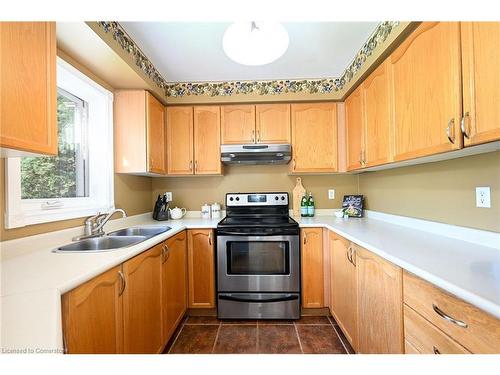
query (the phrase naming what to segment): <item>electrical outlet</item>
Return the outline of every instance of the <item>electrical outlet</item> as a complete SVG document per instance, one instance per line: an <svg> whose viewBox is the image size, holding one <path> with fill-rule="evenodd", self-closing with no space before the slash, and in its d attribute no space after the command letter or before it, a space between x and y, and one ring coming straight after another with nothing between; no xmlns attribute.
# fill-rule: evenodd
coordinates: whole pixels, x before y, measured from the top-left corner
<svg viewBox="0 0 500 375"><path fill-rule="evenodd" d="M490 187L476 187L476 207L490 208L491 207L490 194Z"/></svg>
<svg viewBox="0 0 500 375"><path fill-rule="evenodd" d="M332 200L335 199L335 190L333 189L329 189L328 192L328 199Z"/></svg>
<svg viewBox="0 0 500 375"><path fill-rule="evenodd" d="M165 195L168 202L172 202L172 192L165 192Z"/></svg>

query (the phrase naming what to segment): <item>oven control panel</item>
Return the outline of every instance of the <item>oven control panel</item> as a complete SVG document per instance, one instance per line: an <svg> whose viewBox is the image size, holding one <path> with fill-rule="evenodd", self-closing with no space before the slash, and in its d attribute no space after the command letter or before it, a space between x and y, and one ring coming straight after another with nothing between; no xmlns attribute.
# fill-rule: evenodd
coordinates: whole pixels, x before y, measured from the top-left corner
<svg viewBox="0 0 500 375"><path fill-rule="evenodd" d="M226 195L226 207L231 206L274 206L279 205L281 206L288 205L288 193L284 192L279 193L231 193Z"/></svg>

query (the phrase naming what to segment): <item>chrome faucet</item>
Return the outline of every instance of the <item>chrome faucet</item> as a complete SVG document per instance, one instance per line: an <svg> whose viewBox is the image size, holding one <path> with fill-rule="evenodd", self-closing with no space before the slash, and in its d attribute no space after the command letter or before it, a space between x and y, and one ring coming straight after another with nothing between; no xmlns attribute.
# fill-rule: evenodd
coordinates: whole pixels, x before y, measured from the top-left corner
<svg viewBox="0 0 500 375"><path fill-rule="evenodd" d="M115 209L108 213L98 213L85 219L84 224L84 234L81 236L74 237L72 241L78 241L83 239L105 236L105 232L103 231L103 227L109 220L114 214L118 212L122 214L122 217L127 217L126 212L122 209Z"/></svg>

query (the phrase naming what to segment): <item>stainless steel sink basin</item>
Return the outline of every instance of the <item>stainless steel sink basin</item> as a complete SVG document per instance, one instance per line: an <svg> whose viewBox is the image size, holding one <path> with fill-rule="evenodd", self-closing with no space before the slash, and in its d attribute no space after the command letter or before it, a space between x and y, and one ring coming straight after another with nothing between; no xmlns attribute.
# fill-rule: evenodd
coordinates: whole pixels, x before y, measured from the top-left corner
<svg viewBox="0 0 500 375"><path fill-rule="evenodd" d="M144 236L150 238L157 235L165 232L171 229L170 227L166 226L139 226L135 227L126 228L112 232L108 233L107 235L112 237L129 236Z"/></svg>
<svg viewBox="0 0 500 375"><path fill-rule="evenodd" d="M107 236L103 237L99 237L86 239L76 242L58 248L53 251L62 253L69 252L97 252L113 250L133 245L146 240L149 237L143 236L114 236L110 237Z"/></svg>

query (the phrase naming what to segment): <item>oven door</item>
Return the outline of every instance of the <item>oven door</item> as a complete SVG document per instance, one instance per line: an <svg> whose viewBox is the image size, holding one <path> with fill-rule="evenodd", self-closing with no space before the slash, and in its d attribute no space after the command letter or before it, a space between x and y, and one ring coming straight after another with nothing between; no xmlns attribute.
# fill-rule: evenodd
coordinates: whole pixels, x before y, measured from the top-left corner
<svg viewBox="0 0 500 375"><path fill-rule="evenodd" d="M300 260L299 235L250 236L222 235L217 237L217 258L218 292L300 292Z"/></svg>

